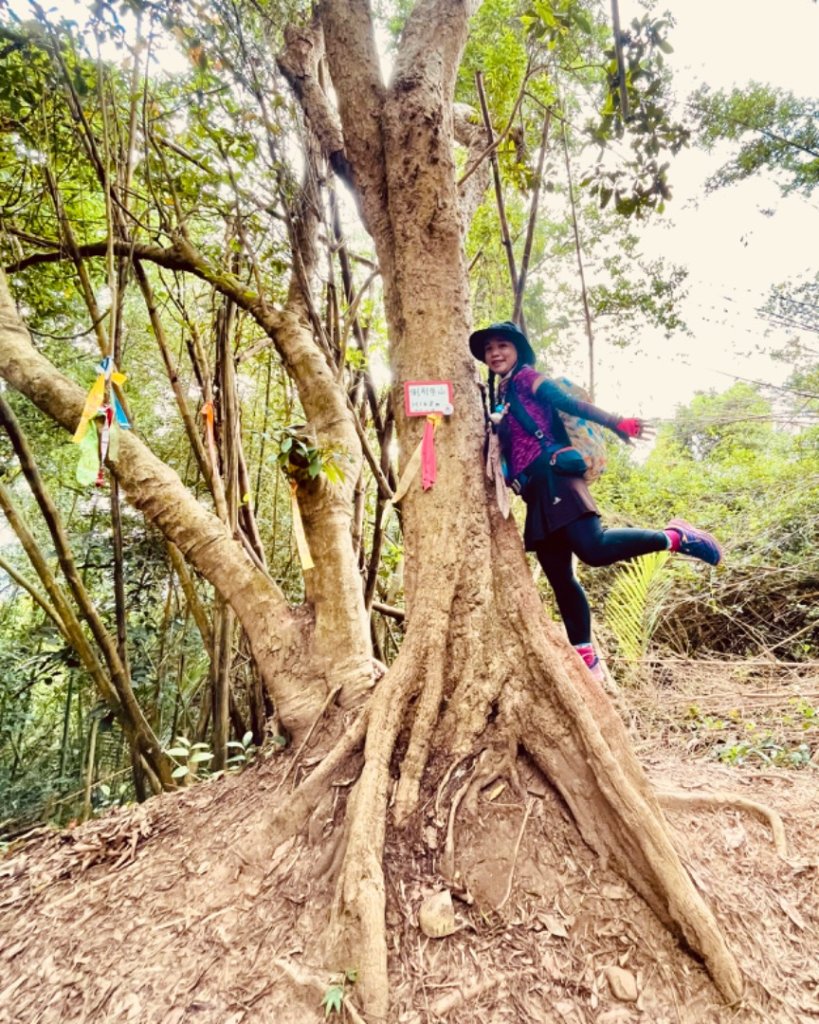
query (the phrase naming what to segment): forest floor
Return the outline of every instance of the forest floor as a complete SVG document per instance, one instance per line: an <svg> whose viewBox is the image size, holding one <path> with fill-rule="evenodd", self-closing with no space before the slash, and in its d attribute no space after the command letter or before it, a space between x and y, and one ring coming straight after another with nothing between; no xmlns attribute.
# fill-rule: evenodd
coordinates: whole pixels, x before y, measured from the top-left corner
<svg viewBox="0 0 819 1024"><path fill-rule="evenodd" d="M523 762L524 794L499 784L486 790L474 815L460 818L455 832L461 897L454 902L460 929L446 938L428 938L417 927L420 901L442 887L437 868L447 811L427 804L418 830L389 833L386 860L387 916L393 1001L390 1024L560 1022L564 1024L726 1024L730 1021L796 1024L819 1019L819 830L816 825L819 727L811 711L819 706L819 664L791 669L770 663L679 662L653 663L636 686L620 690L616 701L654 785L685 792L726 791L774 809L785 823L787 858L778 855L768 823L738 807L683 806L665 812L684 862L715 910L746 979L746 997L740 1006L725 1008L700 965L683 951L643 902L582 844L560 798ZM130 1022L134 1024L310 1024L325 1017L320 1001L335 979L322 964L322 939L332 894L332 878L316 878L315 865L339 818L332 802L323 810L309 847L302 837L272 852L258 842L269 809L291 783L282 756L260 757L248 770L117 811L69 831L40 830L0 858L0 1023ZM344 983L349 996L341 1019L357 1021L355 983Z"/></svg>

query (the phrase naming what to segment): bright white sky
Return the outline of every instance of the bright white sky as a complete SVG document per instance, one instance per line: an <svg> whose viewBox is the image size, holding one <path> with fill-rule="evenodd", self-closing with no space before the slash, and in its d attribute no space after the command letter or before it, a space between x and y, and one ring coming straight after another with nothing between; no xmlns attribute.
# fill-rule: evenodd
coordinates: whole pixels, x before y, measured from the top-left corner
<svg viewBox="0 0 819 1024"><path fill-rule="evenodd" d="M717 158L692 149L677 157L669 170L675 194L662 221L644 232L645 252L689 267L689 297L682 312L695 338L679 336L671 341L649 336L640 339L640 351L608 349L600 353L596 399L601 406L627 414L666 417L698 390L726 390L737 376L781 384L789 368L768 358L767 352L782 345L789 335L771 329L754 312L767 296L770 286L818 269L816 253L819 234L819 196L809 201L795 195L783 200L773 182L756 179L705 196L703 182L720 162ZM675 50L669 57L681 99L704 81L716 89L747 85L750 80L765 81L809 98L819 91L819 5L811 0L781 0L766 13L744 0L689 0L671 5L677 24L669 38ZM642 12L638 0L620 0L622 25ZM775 210L774 216L764 216L762 209Z"/></svg>

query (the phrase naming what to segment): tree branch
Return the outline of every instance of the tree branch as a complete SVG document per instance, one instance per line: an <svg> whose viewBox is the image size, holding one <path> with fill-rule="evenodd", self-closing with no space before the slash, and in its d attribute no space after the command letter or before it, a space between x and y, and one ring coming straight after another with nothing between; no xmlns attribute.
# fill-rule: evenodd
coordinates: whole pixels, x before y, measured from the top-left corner
<svg viewBox="0 0 819 1024"><path fill-rule="evenodd" d="M320 705L325 696L323 680L314 672L293 687L293 674L282 673L282 666L302 664L304 638L302 622L293 615L281 591L251 560L218 519L186 489L176 473L156 456L130 431L121 437L119 462L111 466L132 504L172 542L235 610L248 635L257 662L285 724L289 718L297 732L303 716L311 721L313 708ZM74 431L86 398L82 389L59 372L31 346L28 334L17 314L4 278L0 273L0 372L6 381L67 430Z"/></svg>

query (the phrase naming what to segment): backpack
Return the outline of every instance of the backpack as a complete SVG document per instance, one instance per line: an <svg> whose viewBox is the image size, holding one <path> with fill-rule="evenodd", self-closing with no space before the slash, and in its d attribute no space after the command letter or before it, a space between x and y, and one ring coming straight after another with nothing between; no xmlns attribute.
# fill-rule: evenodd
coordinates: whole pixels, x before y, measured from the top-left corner
<svg viewBox="0 0 819 1024"><path fill-rule="evenodd" d="M581 417L557 411L565 427L571 445L581 453L587 465L587 469L583 477L587 483L593 482L604 472L607 461L605 439L605 428L601 425ZM579 400L586 402L591 401L585 389L563 376L555 380L562 390Z"/></svg>

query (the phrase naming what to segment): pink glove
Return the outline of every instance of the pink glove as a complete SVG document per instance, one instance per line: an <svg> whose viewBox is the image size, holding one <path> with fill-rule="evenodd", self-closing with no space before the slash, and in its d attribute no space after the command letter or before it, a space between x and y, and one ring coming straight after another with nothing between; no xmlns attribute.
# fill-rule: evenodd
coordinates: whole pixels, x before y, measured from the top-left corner
<svg viewBox="0 0 819 1024"><path fill-rule="evenodd" d="M633 438L640 437L643 432L643 421L639 418L625 418L618 421L615 429L617 433L628 438Z"/></svg>

